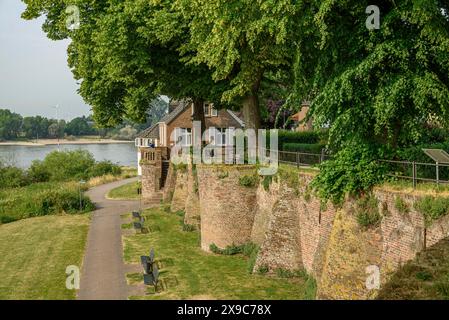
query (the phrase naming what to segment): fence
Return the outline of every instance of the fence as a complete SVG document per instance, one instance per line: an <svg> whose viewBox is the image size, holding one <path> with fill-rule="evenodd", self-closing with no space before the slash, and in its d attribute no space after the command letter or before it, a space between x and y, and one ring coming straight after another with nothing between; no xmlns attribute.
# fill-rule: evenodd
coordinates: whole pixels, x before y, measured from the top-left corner
<svg viewBox="0 0 449 320"><path fill-rule="evenodd" d="M414 188L415 188L418 182L430 182L438 184L449 184L449 164L435 163L426 163L406 161L382 160L378 161L387 165L387 175L393 178L400 179L411 180Z"/></svg>

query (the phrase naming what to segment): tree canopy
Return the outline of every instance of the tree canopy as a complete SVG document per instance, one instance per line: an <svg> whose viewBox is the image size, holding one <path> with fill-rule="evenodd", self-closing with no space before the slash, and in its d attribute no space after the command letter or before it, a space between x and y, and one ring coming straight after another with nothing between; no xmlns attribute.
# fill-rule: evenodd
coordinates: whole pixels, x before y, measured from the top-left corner
<svg viewBox="0 0 449 320"><path fill-rule="evenodd" d="M321 168L317 186L323 196L328 197L332 194L363 190L382 179L382 175L374 160L384 157L395 157L395 149L416 143L429 126L449 127L449 0L379 0L375 4L380 10L380 29L367 28L367 7L374 4L366 0L233 0L125 0L121 1L61 0L22 0L28 5L23 17L30 19L45 15L44 31L53 39L70 38L69 64L80 83L80 94L93 108L96 122L113 125L127 118L141 119L155 96L165 94L175 98L190 98L199 103L206 100L232 106L242 106L247 128L261 127L261 112L269 113L258 103L262 98L274 102L280 115L286 111L283 106L299 105L304 98L312 102L310 115L317 127L329 127L328 147L334 158ZM78 5L80 13L80 29L69 31L66 26L67 14L65 10L68 5Z"/></svg>

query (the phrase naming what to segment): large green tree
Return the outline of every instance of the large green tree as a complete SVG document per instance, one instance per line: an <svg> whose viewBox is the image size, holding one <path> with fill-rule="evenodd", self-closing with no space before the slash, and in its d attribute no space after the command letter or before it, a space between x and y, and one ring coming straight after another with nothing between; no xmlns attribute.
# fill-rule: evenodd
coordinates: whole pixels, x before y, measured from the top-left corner
<svg viewBox="0 0 449 320"><path fill-rule="evenodd" d="M444 127L449 125L449 0L390 0L375 1L380 10L381 23L379 29L368 30L366 9L373 1L355 0L303 0L301 4L302 17L301 26L298 30L298 49L295 69L297 85L296 92L299 97L312 97L311 115L317 125L330 127L329 144L334 153L334 161L323 167L317 184L326 195L363 189L377 181L379 176L374 173L371 162L380 157L392 156L397 148L415 142L423 133L429 121Z"/></svg>
<svg viewBox="0 0 449 320"><path fill-rule="evenodd" d="M295 2L290 0L241 0L237 1L221 0L176 0L175 5L183 15L183 19L190 21L189 27L190 33L189 41L182 44L181 51L189 62L198 64L205 63L213 70L213 76L215 80L228 79L232 86L222 95L222 101L229 102L237 100L243 104L243 115L248 128L260 128L261 122L259 96L262 81L267 73L285 69L290 70L295 50L295 46L299 8Z"/></svg>
<svg viewBox="0 0 449 320"><path fill-rule="evenodd" d="M128 119L144 121L153 100L157 95L162 94L178 99L191 98L196 105L194 119L204 121L204 115L202 105L203 100L218 101L226 85L225 81L217 82L212 79L211 73L206 65L188 65L182 62L178 48L188 34L188 21L182 19L177 11L173 9L170 1L151 1L143 0L107 1L23 0L28 6L22 17L30 19L45 15L46 19L43 28L51 39L61 39L68 38L72 40L68 50L69 63L75 77L80 83L80 93L84 100L93 107L95 120L101 124L111 126ZM69 5L77 5L81 21L78 29L68 31L65 24L68 18L65 8Z"/></svg>
<svg viewBox="0 0 449 320"><path fill-rule="evenodd" d="M10 110L4 109L0 109L0 140L6 140L13 139L17 138L20 133L21 126L22 122L22 118L19 114L11 112Z"/></svg>

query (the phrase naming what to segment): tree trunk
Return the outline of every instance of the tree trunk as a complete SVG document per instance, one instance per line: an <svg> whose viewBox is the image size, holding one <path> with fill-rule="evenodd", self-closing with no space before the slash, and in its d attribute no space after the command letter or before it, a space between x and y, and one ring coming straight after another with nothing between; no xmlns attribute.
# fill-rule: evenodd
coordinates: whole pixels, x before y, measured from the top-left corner
<svg viewBox="0 0 449 320"><path fill-rule="evenodd" d="M204 100L200 98L194 98L193 101L193 109L194 107L192 118L193 121L197 121L201 122L201 138L206 129L205 117L204 112Z"/></svg>
<svg viewBox="0 0 449 320"><path fill-rule="evenodd" d="M243 116L245 124L245 129L253 129L258 130L261 126L261 118L258 98L257 94L253 93L244 98L243 103Z"/></svg>

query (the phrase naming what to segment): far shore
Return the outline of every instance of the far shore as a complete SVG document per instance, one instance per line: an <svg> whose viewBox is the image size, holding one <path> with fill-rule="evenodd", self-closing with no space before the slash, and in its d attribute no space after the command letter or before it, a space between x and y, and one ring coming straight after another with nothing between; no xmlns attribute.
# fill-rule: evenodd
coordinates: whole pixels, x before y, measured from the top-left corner
<svg viewBox="0 0 449 320"><path fill-rule="evenodd" d="M73 145L96 144L125 144L134 143L134 141L115 140L111 139L89 138L80 138L75 140L61 139L58 142L58 139L42 139L30 141L8 141L0 142L0 146L39 146L56 145L60 144L61 145Z"/></svg>

